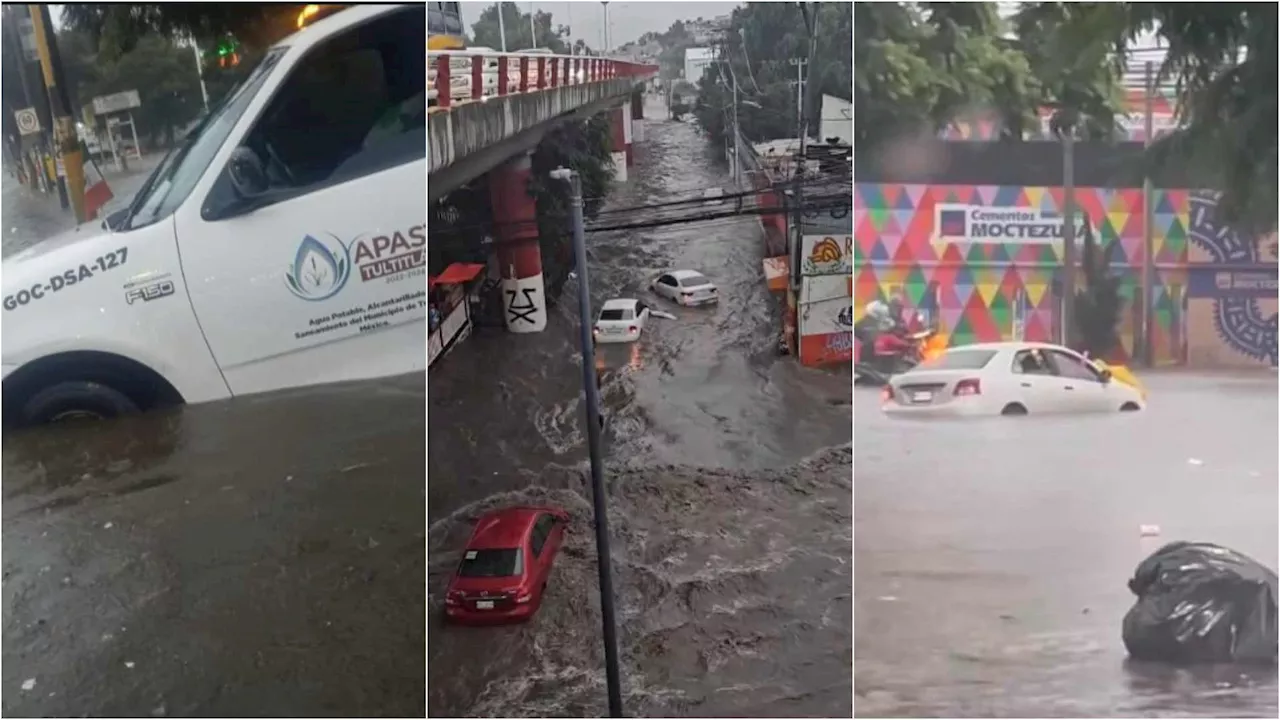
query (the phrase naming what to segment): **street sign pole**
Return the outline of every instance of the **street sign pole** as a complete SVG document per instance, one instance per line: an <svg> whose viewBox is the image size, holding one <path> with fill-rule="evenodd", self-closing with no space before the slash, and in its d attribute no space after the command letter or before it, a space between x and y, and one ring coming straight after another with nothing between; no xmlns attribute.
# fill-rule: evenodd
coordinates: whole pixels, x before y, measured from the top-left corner
<svg viewBox="0 0 1280 720"><path fill-rule="evenodd" d="M83 161L74 118L54 35L48 5L31 4L30 8L35 32L35 38L52 109L55 118L56 146L65 169L65 187L78 224L85 222L84 185Z"/></svg>

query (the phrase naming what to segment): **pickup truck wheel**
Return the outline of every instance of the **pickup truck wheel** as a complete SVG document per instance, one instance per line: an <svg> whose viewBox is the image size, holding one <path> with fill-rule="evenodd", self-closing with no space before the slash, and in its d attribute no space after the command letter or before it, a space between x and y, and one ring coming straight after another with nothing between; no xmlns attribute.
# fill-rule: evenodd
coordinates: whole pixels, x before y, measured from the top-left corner
<svg viewBox="0 0 1280 720"><path fill-rule="evenodd" d="M29 425L46 424L78 419L109 419L138 412L139 408L129 397L114 389L96 382L78 381L59 382L36 393L24 404L22 413L23 423Z"/></svg>

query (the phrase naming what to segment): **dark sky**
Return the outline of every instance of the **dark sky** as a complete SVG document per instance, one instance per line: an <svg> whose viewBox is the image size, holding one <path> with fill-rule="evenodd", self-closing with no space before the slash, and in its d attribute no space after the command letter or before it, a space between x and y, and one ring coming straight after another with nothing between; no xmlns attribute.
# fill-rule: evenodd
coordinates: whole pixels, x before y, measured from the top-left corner
<svg viewBox="0 0 1280 720"><path fill-rule="evenodd" d="M616 47L638 38L646 32L667 30L675 20L690 20L700 17L709 18L729 13L742 3L734 2L610 2L608 6L612 35L611 46ZM528 13L531 4L537 11L551 13L553 25L569 25L572 30L571 41L582 37L591 47L602 47L603 8L600 2L516 2L522 12ZM464 24L469 34L472 25L491 3L481 2L461 2L461 9Z"/></svg>

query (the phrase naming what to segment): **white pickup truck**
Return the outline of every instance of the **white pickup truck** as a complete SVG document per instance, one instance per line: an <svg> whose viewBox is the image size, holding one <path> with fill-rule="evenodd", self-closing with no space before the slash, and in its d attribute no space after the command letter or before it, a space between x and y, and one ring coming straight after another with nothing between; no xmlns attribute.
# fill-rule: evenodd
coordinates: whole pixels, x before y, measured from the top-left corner
<svg viewBox="0 0 1280 720"><path fill-rule="evenodd" d="M98 230L86 225L66 235L45 240L4 260L0 334L3 371L3 416L7 428L79 417L108 418L165 404L205 402L290 387L425 371L426 322L425 5L361 5L326 16L270 48L249 75L159 165L127 208L110 215Z"/></svg>

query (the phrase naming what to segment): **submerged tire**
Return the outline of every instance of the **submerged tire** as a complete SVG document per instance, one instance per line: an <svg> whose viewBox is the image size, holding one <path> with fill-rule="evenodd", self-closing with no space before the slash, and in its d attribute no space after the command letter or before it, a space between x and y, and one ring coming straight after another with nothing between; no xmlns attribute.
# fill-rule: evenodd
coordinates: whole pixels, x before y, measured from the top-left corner
<svg viewBox="0 0 1280 720"><path fill-rule="evenodd" d="M138 412L139 408L127 395L100 383L85 381L65 381L53 385L37 392L22 406L22 423L27 426L53 423L77 419L110 419Z"/></svg>
<svg viewBox="0 0 1280 720"><path fill-rule="evenodd" d="M1012 402L1007 404L1001 411L1001 416L1024 416L1028 414L1028 411L1026 407L1020 403L1016 402Z"/></svg>

